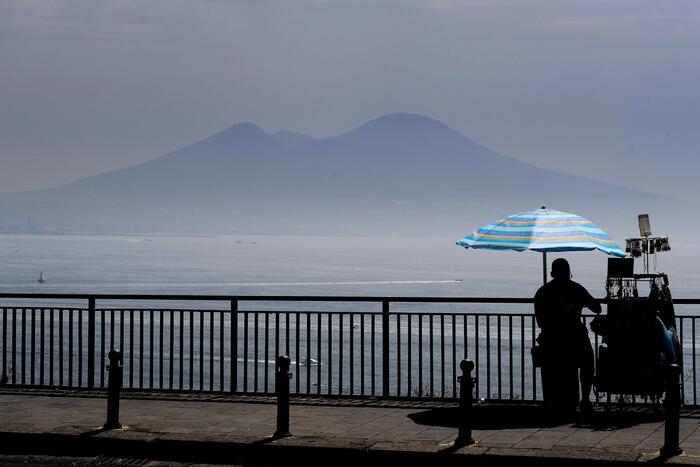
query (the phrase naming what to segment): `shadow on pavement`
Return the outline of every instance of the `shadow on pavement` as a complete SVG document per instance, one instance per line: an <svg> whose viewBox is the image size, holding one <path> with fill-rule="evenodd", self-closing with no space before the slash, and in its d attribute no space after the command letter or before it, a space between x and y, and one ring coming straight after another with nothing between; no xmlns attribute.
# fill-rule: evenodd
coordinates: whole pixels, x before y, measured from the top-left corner
<svg viewBox="0 0 700 467"><path fill-rule="evenodd" d="M499 404L483 403L474 406L472 410L473 418L471 425L472 429L483 430L529 428L548 428L574 424L579 427L597 430L608 430L626 428L645 423L662 422L664 418L663 412L652 408L628 407L606 409L602 407L597 407L592 414L582 418L580 414L574 418L566 420L549 420L545 415L544 408L540 405ZM460 421L459 409L455 408L437 408L411 414L408 418L421 425L436 426L458 428Z"/></svg>

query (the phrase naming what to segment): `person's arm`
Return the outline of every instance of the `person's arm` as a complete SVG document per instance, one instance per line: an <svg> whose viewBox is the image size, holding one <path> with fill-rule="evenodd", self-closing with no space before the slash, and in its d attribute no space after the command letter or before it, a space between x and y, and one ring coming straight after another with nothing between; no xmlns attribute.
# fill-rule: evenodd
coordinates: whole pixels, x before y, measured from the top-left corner
<svg viewBox="0 0 700 467"><path fill-rule="evenodd" d="M536 321L539 328L542 329L543 325L546 321L545 314L546 316L545 305L542 296L542 290L540 289L536 294L534 298L534 306Z"/></svg>
<svg viewBox="0 0 700 467"><path fill-rule="evenodd" d="M583 286L580 286L582 294L583 302L584 306L589 309L596 314L600 314L602 312L602 308L599 302L593 297L591 295Z"/></svg>

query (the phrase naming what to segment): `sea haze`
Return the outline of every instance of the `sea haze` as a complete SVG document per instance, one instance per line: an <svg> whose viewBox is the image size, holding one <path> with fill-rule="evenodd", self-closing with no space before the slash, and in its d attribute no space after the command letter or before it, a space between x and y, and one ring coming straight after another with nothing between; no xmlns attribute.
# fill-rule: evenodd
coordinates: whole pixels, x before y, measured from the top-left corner
<svg viewBox="0 0 700 467"><path fill-rule="evenodd" d="M677 295L700 297L695 262L695 218L686 214L695 210L695 205L578 176L549 171L494 152L435 120L415 114L387 114L337 136L320 139L284 131L268 133L252 123L239 123L209 137L145 163L93 176L54 189L0 195L0 231L5 232L0 248L6 266L0 273L1 291L227 294L474 296L532 296L542 280L541 254L462 250L454 242L480 226L507 215L544 206L580 214L600 225L619 242L635 234L637 213L650 213L654 233L670 233L673 251L661 258L663 268L671 274ZM597 296L602 296L607 257L597 251L564 255L572 260L574 275ZM47 282L36 283L42 271ZM23 236L19 232L42 233Z"/></svg>
<svg viewBox="0 0 700 467"><path fill-rule="evenodd" d="M668 226L675 238L694 236L696 219L685 214L697 210L697 205L569 174L558 173L530 165L492 151L438 121L414 114L391 114L373 120L341 135L320 139L288 132L268 133L252 123L239 123L200 141L146 163L85 178L74 183L48 190L0 195L0 232L138 233L161 232L185 234L210 233L281 235L410 236L416 237L457 235L500 217L541 207L576 213L604 226L615 237L626 235L640 212L650 213L654 227Z"/></svg>
<svg viewBox="0 0 700 467"><path fill-rule="evenodd" d="M1 235L0 250L4 266L0 271L0 291L9 292L265 295L342 295L531 297L542 282L542 262L540 253L524 252L464 250L453 243L457 238L251 236L205 236ZM696 267L698 256L692 245L672 242L673 251L658 255L658 270L669 273L675 297L700 298L700 275ZM571 260L574 278L586 286L594 296L603 297L607 256L598 252L577 252L564 254L550 254L548 258L565 257ZM46 280L42 285L36 281L42 271ZM635 267L642 268L639 259Z"/></svg>

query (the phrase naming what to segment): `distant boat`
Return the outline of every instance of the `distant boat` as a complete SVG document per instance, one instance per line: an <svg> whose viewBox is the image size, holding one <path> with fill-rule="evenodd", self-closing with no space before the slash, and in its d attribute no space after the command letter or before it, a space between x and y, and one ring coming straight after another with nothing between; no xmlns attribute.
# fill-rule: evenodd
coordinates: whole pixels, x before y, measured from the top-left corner
<svg viewBox="0 0 700 467"><path fill-rule="evenodd" d="M43 272L44 271L40 272L40 277L39 275L38 282L40 283L44 283L45 281L44 275Z"/></svg>
<svg viewBox="0 0 700 467"><path fill-rule="evenodd" d="M301 363L305 366L315 366L319 365L319 362L316 360L312 358L308 359L304 358Z"/></svg>

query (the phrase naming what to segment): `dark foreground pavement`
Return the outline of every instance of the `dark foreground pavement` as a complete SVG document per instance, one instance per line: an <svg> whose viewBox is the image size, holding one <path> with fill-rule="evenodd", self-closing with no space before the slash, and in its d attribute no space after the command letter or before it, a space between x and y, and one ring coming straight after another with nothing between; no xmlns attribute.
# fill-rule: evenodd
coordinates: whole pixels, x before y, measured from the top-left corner
<svg viewBox="0 0 700 467"><path fill-rule="evenodd" d="M520 465L619 465L643 462L678 464L700 464L700 419L688 412L681 420L682 455L666 459L659 456L659 449L663 444L663 414L650 409L630 408L599 409L585 422L549 426L543 421L539 406L523 404L483 404L475 408L474 445L458 448L452 445L457 433L457 418L454 408L435 406L413 407L329 402L291 405L291 438L274 439L276 416L275 405L243 398L209 398L205 400L134 398L122 399L120 419L125 428L105 431L100 429L105 420L106 401L101 393L91 397L60 396L31 391L2 391L0 398L0 463L22 463L22 459L40 459L44 456L66 456L83 459L86 465L163 465L156 462L166 462L254 465Z"/></svg>

